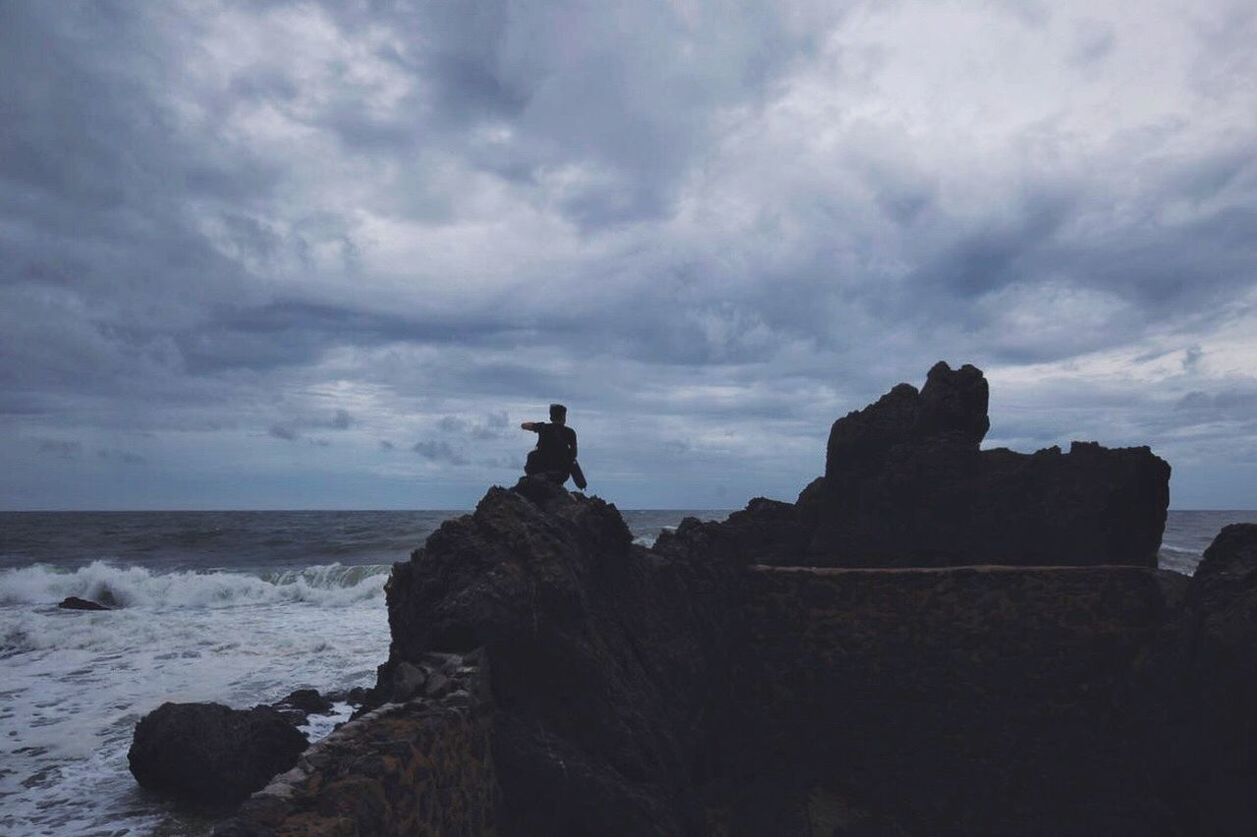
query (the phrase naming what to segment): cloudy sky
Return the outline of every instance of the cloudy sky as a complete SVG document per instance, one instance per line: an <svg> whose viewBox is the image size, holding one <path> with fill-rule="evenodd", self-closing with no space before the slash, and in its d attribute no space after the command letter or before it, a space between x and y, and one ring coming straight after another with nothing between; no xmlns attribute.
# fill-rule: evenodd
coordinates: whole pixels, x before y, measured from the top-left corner
<svg viewBox="0 0 1257 837"><path fill-rule="evenodd" d="M759 494L789 499L822 469L828 424L902 380L920 384L934 360L980 365L992 383L990 445L1027 451L1076 439L1149 446L1172 463L1175 508L1257 507L1257 49L1257 15L1251 0L812 2L287 2L0 0L0 508L464 508L493 483L512 483L534 437L517 429L557 399L568 403L592 490L624 507L732 508Z"/></svg>

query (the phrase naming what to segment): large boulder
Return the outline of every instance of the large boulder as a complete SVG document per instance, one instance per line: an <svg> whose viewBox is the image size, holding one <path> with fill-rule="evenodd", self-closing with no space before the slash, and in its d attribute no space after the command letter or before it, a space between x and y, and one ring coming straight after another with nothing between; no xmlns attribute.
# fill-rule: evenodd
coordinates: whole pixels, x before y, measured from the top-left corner
<svg viewBox="0 0 1257 837"><path fill-rule="evenodd" d="M923 390L901 383L872 405L836 421L830 431L824 478L799 496L800 531L790 537L807 541L805 552L788 563L828 566L940 566L974 564L1057 565L1125 564L1154 567L1168 507L1170 466L1145 447L1109 449L1092 442L1074 442L1066 454L1055 446L1029 455L1002 449L978 449L989 426L987 382L980 370L968 364L955 371L941 362L931 369ZM780 563L769 551L768 563Z"/></svg>
<svg viewBox="0 0 1257 837"><path fill-rule="evenodd" d="M130 770L141 786L185 802L208 806L231 805L263 787L274 775L292 768L309 742L277 710L263 706L240 711L215 703L165 703L139 721L128 756Z"/></svg>

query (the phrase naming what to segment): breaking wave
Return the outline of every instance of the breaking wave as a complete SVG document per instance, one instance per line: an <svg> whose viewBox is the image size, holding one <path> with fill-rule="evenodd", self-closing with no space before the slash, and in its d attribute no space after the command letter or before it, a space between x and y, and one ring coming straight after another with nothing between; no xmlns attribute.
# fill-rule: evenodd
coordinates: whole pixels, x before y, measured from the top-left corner
<svg viewBox="0 0 1257 837"><path fill-rule="evenodd" d="M0 605L53 605L71 595L119 608L214 607L295 602L337 607L380 599L390 565L321 565L259 575L218 571L181 571L161 573L137 566L121 567L106 561L96 561L68 572L43 563L0 571Z"/></svg>

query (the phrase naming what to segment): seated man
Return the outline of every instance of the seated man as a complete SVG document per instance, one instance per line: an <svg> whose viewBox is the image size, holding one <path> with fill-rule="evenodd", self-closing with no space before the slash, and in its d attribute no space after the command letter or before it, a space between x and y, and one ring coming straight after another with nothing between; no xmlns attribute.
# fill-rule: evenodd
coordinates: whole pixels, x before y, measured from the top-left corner
<svg viewBox="0 0 1257 837"><path fill-rule="evenodd" d="M566 426L566 406L559 404L551 404L549 410L551 422L523 422L521 428L538 434L537 447L528 454L525 467L525 475L541 475L562 485L571 475L579 488L585 488L585 482L576 461L577 449L577 438L573 429Z"/></svg>

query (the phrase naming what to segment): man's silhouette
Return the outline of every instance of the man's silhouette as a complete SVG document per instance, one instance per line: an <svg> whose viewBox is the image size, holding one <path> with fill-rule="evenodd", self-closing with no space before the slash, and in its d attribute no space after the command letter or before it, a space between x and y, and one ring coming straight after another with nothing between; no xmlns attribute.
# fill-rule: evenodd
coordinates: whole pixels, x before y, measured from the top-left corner
<svg viewBox="0 0 1257 837"><path fill-rule="evenodd" d="M571 476L582 490L586 484L577 461L577 439L575 431L566 425L566 406L559 404L551 404L549 410L550 422L523 422L521 428L539 434L536 448L528 453L524 474L541 476L562 484Z"/></svg>

